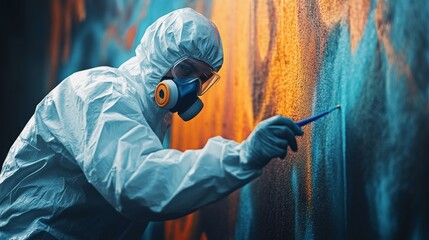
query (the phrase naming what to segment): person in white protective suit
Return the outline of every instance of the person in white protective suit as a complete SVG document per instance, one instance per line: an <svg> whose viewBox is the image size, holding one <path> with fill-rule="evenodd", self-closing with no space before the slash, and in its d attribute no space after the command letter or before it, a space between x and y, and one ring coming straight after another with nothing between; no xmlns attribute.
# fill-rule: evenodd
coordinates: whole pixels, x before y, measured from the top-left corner
<svg viewBox="0 0 429 240"><path fill-rule="evenodd" d="M219 137L211 138L202 149L183 151L162 148L162 139L172 113L176 112L185 120L192 119L202 108L202 101L197 97L208 90L219 77L217 73L223 62L222 43L216 27L205 17L191 9L185 8L174 11L160 18L147 29L136 51L136 55L118 68L100 67L78 72L65 79L38 104L35 112L9 151L0 175L0 239L139 239L149 221L170 219L182 216L222 198L260 175L262 168L273 158L286 156L288 145L296 152L297 148L295 136L303 134L302 130L287 117L275 116L260 122L246 140L241 143Z"/></svg>

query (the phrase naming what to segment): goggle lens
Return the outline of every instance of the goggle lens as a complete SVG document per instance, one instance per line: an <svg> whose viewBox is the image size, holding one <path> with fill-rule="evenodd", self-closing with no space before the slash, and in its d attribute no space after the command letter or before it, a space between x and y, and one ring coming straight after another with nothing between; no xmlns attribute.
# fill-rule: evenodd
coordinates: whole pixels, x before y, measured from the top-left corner
<svg viewBox="0 0 429 240"><path fill-rule="evenodd" d="M172 68L172 73L175 78L183 79L191 77L195 77L200 79L200 86L199 94L200 96L207 92L220 78L220 77L209 65L202 61L197 60L190 58L183 58L178 61Z"/></svg>

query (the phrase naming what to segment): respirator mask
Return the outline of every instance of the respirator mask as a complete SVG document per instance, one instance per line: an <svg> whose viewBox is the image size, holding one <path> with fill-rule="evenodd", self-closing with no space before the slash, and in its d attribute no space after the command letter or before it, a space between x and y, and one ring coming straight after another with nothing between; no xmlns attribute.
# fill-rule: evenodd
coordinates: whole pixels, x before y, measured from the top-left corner
<svg viewBox="0 0 429 240"><path fill-rule="evenodd" d="M155 92L155 101L159 107L168 109L172 112L178 112L179 115L185 122L195 117L203 108L203 103L199 97L206 93L210 87L214 85L218 81L220 77L209 65L202 61L187 57L180 59L172 66L171 72L173 76L171 79L164 77L161 82L157 86Z"/></svg>

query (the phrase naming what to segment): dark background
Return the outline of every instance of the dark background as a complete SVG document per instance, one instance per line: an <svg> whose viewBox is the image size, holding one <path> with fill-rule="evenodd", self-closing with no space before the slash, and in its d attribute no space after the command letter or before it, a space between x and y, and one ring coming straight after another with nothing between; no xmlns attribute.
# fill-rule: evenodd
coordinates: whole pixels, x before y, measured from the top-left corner
<svg viewBox="0 0 429 240"><path fill-rule="evenodd" d="M0 130L0 162L3 162L10 147L32 115L37 104L44 97L48 91L49 55L50 17L49 8L49 1L30 1L19 0L15 1L0 1L0 27L2 34L0 41L1 54L0 57L0 71L2 82L2 91L0 104L3 111L1 115Z"/></svg>

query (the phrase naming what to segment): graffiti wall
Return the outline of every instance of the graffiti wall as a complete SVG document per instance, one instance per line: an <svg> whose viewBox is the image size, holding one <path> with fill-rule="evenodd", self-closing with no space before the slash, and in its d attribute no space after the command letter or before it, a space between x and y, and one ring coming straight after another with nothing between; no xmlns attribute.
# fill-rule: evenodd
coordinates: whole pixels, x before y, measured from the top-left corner
<svg viewBox="0 0 429 240"><path fill-rule="evenodd" d="M218 0L156 1L143 0L125 1L45 0L33 7L41 11L31 12L22 1L3 6L21 14L17 16L3 15L19 20L7 28L13 38L7 41L5 76L13 80L9 81L7 97L17 100L4 106L12 113L6 122L15 129L21 129L43 95L69 74L82 69L103 65L118 66L134 54L134 49L147 27L159 17L172 10L187 6L195 9L210 18L217 25L223 40L225 56L224 65L220 72L221 79L203 98L205 108L196 118L188 122L182 122L179 117L174 117L168 146L181 150L203 147L209 138L218 135L240 142L245 139L258 122L276 114L282 114L297 121L341 104L341 109L303 128L305 135L298 138L299 152L290 151L285 159L276 159L265 168L261 177L222 200L183 218L150 225L142 239L399 239L429 239L429 180L425 175L429 168L429 52L429 2L390 1L384 0L301 0L295 1L251 0L222 1ZM2 138L2 151L8 147L20 132L8 132L9 139ZM29 43L36 43L41 48L30 48ZM20 71L18 64L29 71Z"/></svg>
<svg viewBox="0 0 429 240"><path fill-rule="evenodd" d="M305 135L299 139L299 151L288 155L286 159L271 162L261 177L223 201L203 209L191 217L167 224L167 230L180 232L178 225L193 221L207 239L231 238L238 239L360 239L425 238L429 236L428 190L425 175L429 165L429 55L429 26L424 19L429 14L429 3L423 2L410 4L405 1L235 1L229 4L214 1L211 16L220 29L224 42L226 59L222 72L222 81L206 95L204 112L190 123L183 123L177 118L173 125L171 142L172 146L181 149L202 147L208 138L214 135L222 135L241 142L259 121L275 114L282 114L297 120L327 110L340 102L342 109L309 126L304 127Z"/></svg>

